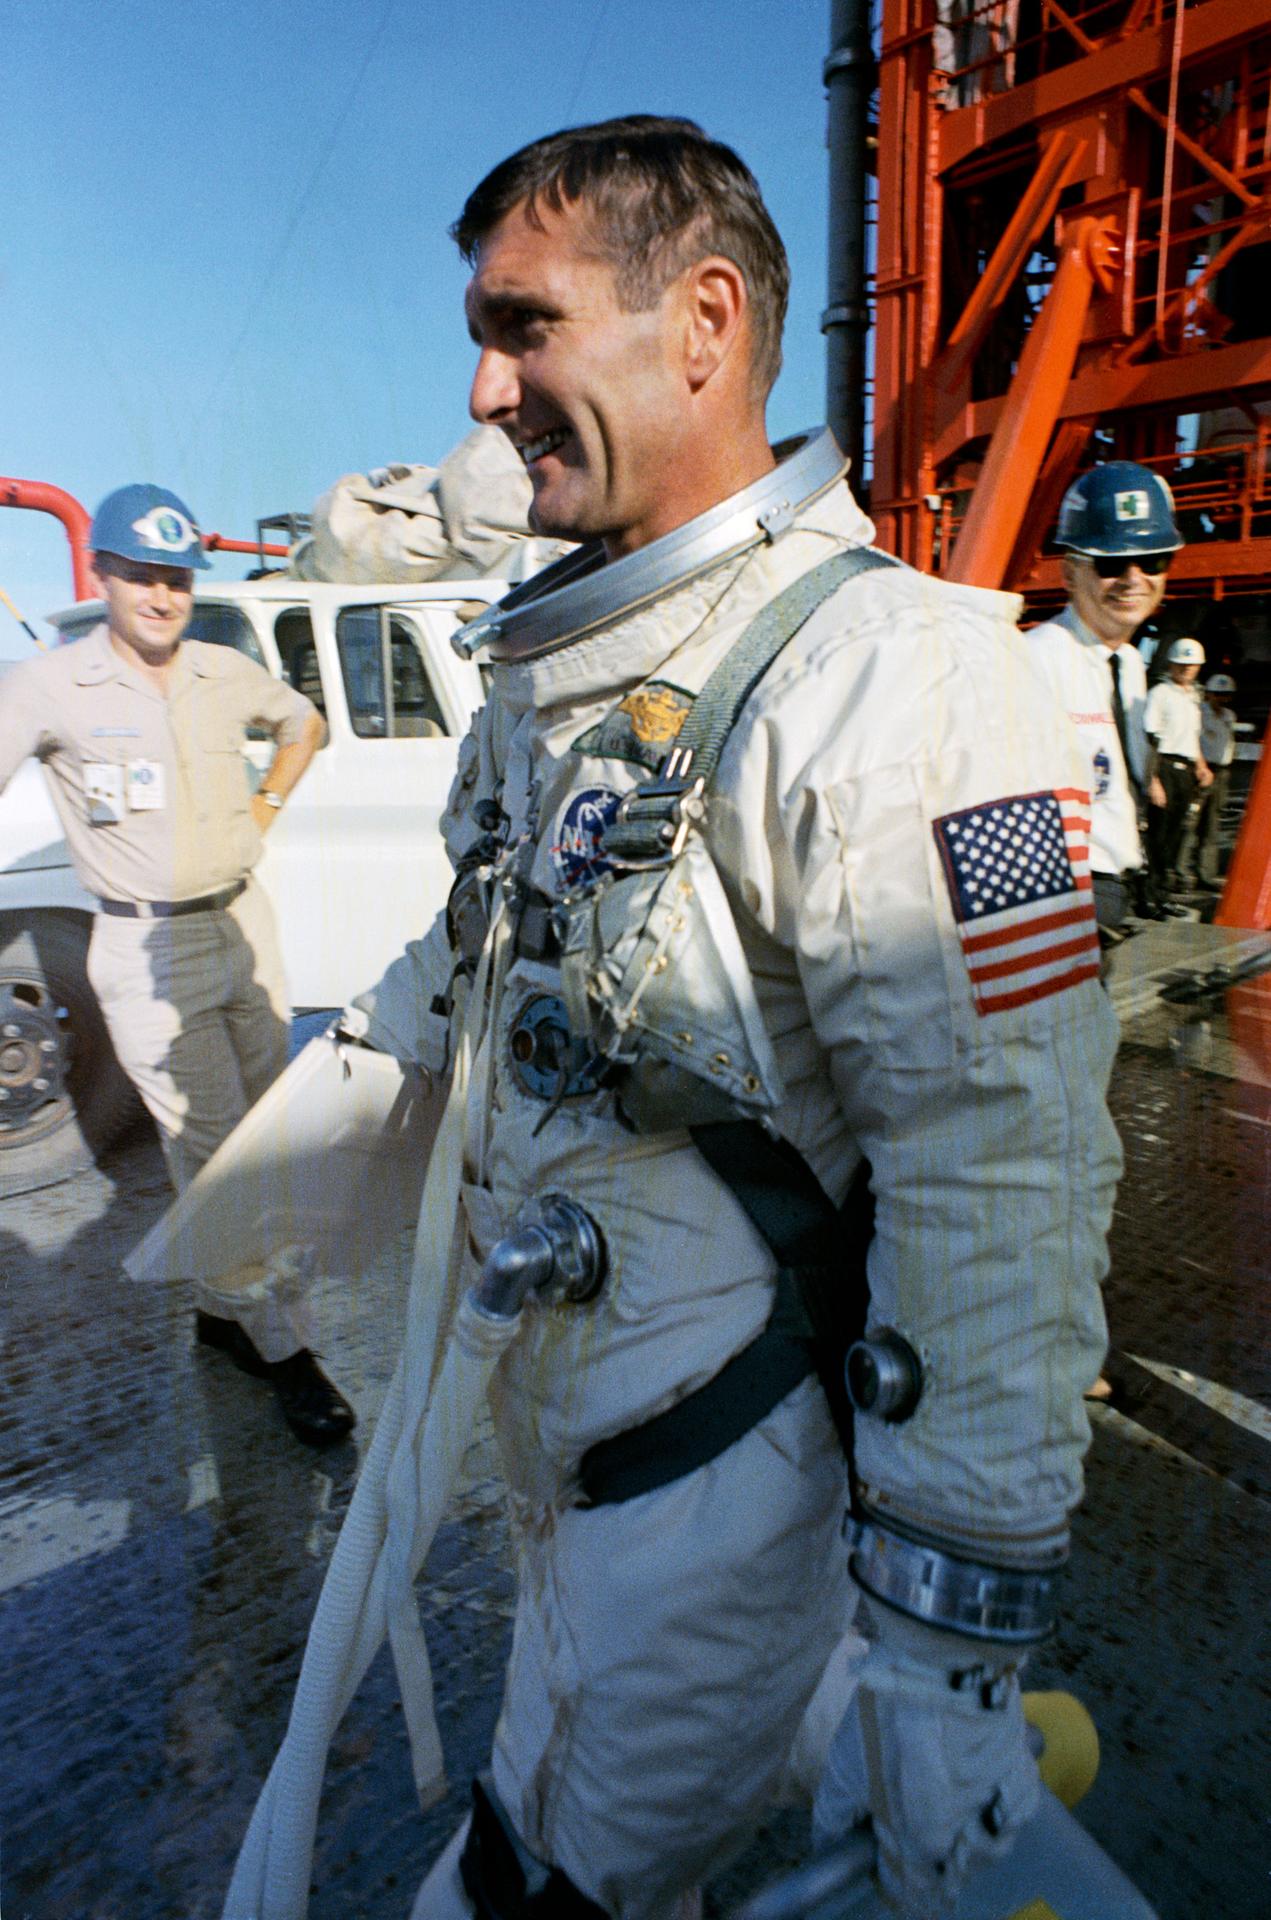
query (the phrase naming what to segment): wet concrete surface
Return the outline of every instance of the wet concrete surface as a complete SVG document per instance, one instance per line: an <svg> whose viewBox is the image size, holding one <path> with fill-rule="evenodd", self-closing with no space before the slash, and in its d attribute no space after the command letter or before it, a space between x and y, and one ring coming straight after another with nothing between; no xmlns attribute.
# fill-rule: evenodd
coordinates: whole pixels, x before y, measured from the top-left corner
<svg viewBox="0 0 1271 1920"><path fill-rule="evenodd" d="M194 1343L188 1301L123 1279L120 1263L167 1204L158 1146L140 1128L92 1174L0 1205L0 1911L5 1920L214 1920L257 1793L284 1730L311 1611L396 1357L409 1273L404 1242L356 1285L324 1283L317 1304L327 1365L361 1413L353 1441L318 1455L292 1440L267 1389ZM1107 1292L1117 1403L1093 1410L1094 1438L1063 1627L1035 1662L1030 1684L1071 1686L1094 1711L1104 1763L1081 1817L1169 1919L1257 1920L1270 1910L1266 1821L1268 1508L1271 1414L1267 1273L1271 1228L1271 999L1264 979L1207 1008L1162 1010L1155 987L1174 967L1212 965L1232 942L1214 930L1163 929L1119 957L1113 983L1128 1017L1113 1099L1127 1152ZM464 1812L469 1776L487 1757L509 1637L512 1587L501 1497L488 1439L481 1438L420 1585L453 1791L420 1815L390 1666L381 1654L341 1726L330 1758L315 1864L311 1920L403 1920L422 1871ZM715 1916L795 1857L803 1827L790 1815L776 1821L707 1901Z"/></svg>

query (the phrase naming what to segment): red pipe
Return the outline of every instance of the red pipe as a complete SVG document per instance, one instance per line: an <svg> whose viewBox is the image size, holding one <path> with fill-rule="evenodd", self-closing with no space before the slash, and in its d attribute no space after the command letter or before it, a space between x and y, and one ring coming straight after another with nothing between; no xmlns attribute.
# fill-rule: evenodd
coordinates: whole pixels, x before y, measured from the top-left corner
<svg viewBox="0 0 1271 1920"><path fill-rule="evenodd" d="M80 503L66 491L48 483L0 477L0 506L29 509L48 513L59 519L65 529L70 546L74 592L77 601L94 597L89 577L89 544L90 516Z"/></svg>
<svg viewBox="0 0 1271 1920"><path fill-rule="evenodd" d="M290 552L289 545L235 540L214 532L201 535L204 550L248 554L262 554L266 556L287 557Z"/></svg>

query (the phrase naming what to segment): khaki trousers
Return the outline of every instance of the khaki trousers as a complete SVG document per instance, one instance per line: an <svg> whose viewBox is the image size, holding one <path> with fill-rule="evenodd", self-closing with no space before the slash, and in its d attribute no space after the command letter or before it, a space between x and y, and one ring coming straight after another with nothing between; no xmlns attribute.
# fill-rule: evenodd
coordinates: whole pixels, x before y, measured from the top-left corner
<svg viewBox="0 0 1271 1920"><path fill-rule="evenodd" d="M181 1192L286 1065L290 1012L272 908L259 884L250 880L244 893L226 909L153 920L100 915L95 919L87 969L121 1064L158 1127L172 1183ZM310 1343L306 1312L295 1276L261 1276L254 1269L250 1296L226 1276L223 1285L198 1284L197 1304L205 1311L238 1321L267 1361L281 1360Z"/></svg>

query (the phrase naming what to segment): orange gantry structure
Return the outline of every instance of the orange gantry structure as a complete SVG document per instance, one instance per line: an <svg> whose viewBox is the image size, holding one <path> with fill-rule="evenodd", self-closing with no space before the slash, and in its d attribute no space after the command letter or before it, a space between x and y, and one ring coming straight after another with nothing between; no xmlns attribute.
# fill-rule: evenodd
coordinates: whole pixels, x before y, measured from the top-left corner
<svg viewBox="0 0 1271 1920"><path fill-rule="evenodd" d="M1077 472L1098 458L1130 458L1157 469L1171 482L1187 544L1171 571L1171 596L1228 607L1210 663L1243 664L1239 624L1271 671L1271 99L1271 0L882 0L879 70L871 509L882 545L918 567L953 579L1024 590L1039 608L1059 600L1058 559L1044 550L1065 488ZM1264 754L1220 916L1242 925L1271 925L1271 769Z"/></svg>

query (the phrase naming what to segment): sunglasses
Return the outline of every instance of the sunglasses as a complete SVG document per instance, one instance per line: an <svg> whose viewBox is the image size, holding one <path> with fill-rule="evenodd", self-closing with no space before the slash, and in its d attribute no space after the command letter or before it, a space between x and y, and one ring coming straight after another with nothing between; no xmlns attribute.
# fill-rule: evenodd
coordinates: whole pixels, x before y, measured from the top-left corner
<svg viewBox="0 0 1271 1920"><path fill-rule="evenodd" d="M1083 555L1100 578L1106 580L1119 577L1132 567L1136 567L1145 575L1158 576L1166 572L1173 558L1172 552L1158 552L1106 556L1100 555Z"/></svg>

